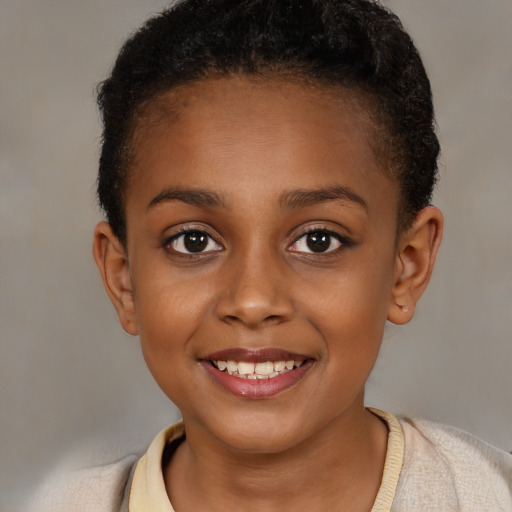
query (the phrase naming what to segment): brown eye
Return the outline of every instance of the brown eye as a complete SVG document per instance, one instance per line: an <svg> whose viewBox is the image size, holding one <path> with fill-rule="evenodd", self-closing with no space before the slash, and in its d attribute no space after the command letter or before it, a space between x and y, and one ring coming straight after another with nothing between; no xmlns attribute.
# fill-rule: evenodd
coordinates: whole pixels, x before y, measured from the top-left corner
<svg viewBox="0 0 512 512"><path fill-rule="evenodd" d="M306 243L308 248L313 252L320 253L324 252L328 250L331 244L331 236L326 233L318 232L313 233L309 233L306 237Z"/></svg>
<svg viewBox="0 0 512 512"><path fill-rule="evenodd" d="M184 246L188 252L196 253L197 252L202 252L207 247L208 241L208 236L201 232L191 232L183 235L184 241Z"/></svg>
<svg viewBox="0 0 512 512"><path fill-rule="evenodd" d="M174 236L167 245L171 247L174 252L187 254L195 254L218 251L222 249L220 245L214 241L208 233L201 231L192 230L190 231L186 231Z"/></svg>
<svg viewBox="0 0 512 512"><path fill-rule="evenodd" d="M312 231L303 235L294 242L290 248L291 252L302 253L317 254L326 253L334 251L342 246L341 237L334 233L322 230Z"/></svg>

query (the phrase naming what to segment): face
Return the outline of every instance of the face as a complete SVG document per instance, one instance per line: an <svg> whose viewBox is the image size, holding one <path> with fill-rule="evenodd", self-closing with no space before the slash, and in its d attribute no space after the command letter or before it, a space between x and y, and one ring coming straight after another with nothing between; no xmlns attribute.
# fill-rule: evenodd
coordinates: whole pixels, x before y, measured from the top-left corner
<svg viewBox="0 0 512 512"><path fill-rule="evenodd" d="M397 267L396 240L397 186L385 175L372 150L372 126L352 94L283 83L259 83L246 78L225 78L191 85L160 98L157 112L149 113L139 125L135 140L135 159L126 195L127 259L134 304L133 333L139 332L144 356L157 383L181 411L188 429L194 429L235 449L256 452L274 452L295 446L328 428L361 414L364 386L379 351Z"/></svg>

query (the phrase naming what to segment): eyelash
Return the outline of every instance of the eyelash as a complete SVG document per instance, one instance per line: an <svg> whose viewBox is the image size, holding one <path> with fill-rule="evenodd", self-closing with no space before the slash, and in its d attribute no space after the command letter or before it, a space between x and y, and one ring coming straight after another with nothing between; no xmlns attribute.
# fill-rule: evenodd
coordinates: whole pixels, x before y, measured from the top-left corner
<svg viewBox="0 0 512 512"><path fill-rule="evenodd" d="M310 251L290 251L302 254L307 254L317 256L329 255L331 256L338 253L342 250L351 246L352 244L350 240L336 232L321 226L314 226L309 228L298 236L291 245L290 247L297 245L302 240L306 240L309 235L323 235L329 237L329 245L327 249L323 251L316 252L312 250ZM338 247L331 248L333 239L339 244Z"/></svg>
<svg viewBox="0 0 512 512"><path fill-rule="evenodd" d="M218 252L223 248L204 228L182 227L179 232L164 240L162 247L167 251L185 257L198 257L215 252ZM214 250L194 252L180 251L172 247L173 244L179 243L180 239L182 239L182 246L186 243L184 240L185 236L194 234L194 233L205 236L208 240L206 242L206 249L212 242L220 248Z"/></svg>
<svg viewBox="0 0 512 512"><path fill-rule="evenodd" d="M163 249L178 255L191 258L203 257L222 250L222 245L211 235L203 228L182 227L179 232L165 239L162 244ZM298 254L321 255L332 255L338 253L343 249L352 246L351 241L338 233L320 226L313 226L301 233L287 249L290 252ZM306 240L309 235L322 235L329 238L329 244L326 250L317 252L313 250L309 251L292 249L302 240ZM201 250L197 252L187 252L184 239L186 235L191 235L195 233L207 237L205 249L213 242L218 248L207 250ZM178 243L182 238L182 244L186 250L178 250L172 245ZM331 248L334 239L339 244L336 248Z"/></svg>

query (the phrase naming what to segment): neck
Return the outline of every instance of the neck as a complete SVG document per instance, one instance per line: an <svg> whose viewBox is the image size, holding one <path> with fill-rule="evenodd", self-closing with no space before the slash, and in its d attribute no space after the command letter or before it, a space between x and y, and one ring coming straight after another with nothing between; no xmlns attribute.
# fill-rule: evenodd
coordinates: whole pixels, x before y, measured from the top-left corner
<svg viewBox="0 0 512 512"><path fill-rule="evenodd" d="M331 510L370 511L381 482L386 450L387 430L382 421L361 406L359 412L346 415L333 421L314 436L282 452L268 454L240 452L217 441L207 440L203 433L187 426L187 439L178 449L169 465L164 471L167 491L176 510L183 511L194 510L225 511L228 503L236 503L247 512L302 510Z"/></svg>

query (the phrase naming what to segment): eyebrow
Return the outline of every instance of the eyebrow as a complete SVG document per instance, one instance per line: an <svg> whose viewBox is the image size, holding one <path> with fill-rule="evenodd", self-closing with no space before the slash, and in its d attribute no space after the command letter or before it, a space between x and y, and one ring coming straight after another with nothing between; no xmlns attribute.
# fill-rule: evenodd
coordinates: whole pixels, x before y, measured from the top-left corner
<svg viewBox="0 0 512 512"><path fill-rule="evenodd" d="M173 201L180 201L192 205L200 207L217 207L222 208L226 207L225 200L217 193L209 190L201 189L191 189L169 188L162 191L153 198L149 203L147 209L148 210L161 203Z"/></svg>
<svg viewBox="0 0 512 512"><path fill-rule="evenodd" d="M280 204L283 209L289 210L313 206L320 203L328 201L339 201L350 202L358 204L368 211L368 204L362 197L349 188L343 186L338 185L319 189L299 189L286 192L280 197ZM200 207L219 208L226 208L226 202L223 197L214 191L203 189L192 189L168 188L157 194L149 203L147 209L148 210L159 204L165 202L180 201L192 205Z"/></svg>
<svg viewBox="0 0 512 512"><path fill-rule="evenodd" d="M282 209L294 209L307 207L316 205L323 202L330 201L339 201L355 203L360 205L367 211L369 210L368 203L359 195L351 189L347 187L337 185L319 189L300 189L287 192L281 196L280 202Z"/></svg>

